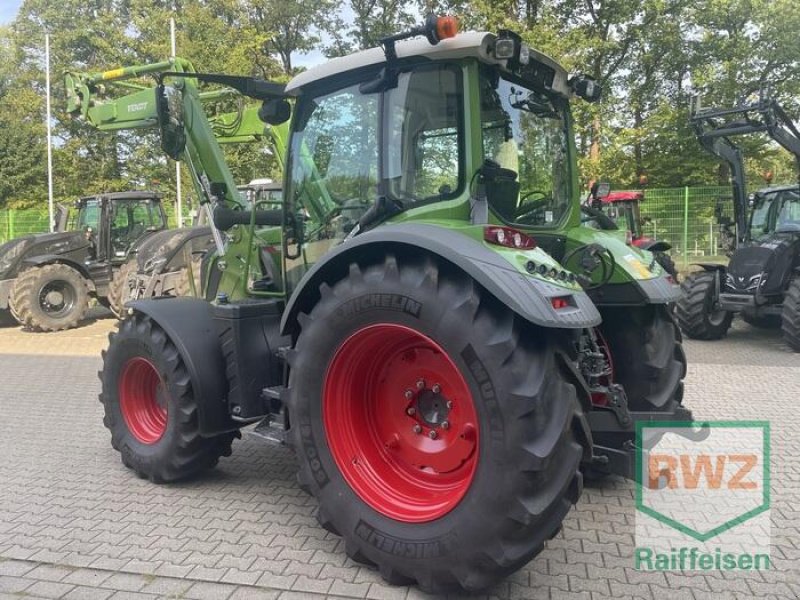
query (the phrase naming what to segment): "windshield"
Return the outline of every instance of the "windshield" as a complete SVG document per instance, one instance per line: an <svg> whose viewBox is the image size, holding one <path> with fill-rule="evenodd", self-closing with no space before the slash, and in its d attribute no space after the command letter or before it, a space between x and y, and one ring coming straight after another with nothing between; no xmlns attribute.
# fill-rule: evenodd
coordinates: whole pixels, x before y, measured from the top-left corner
<svg viewBox="0 0 800 600"><path fill-rule="evenodd" d="M800 231L800 190L783 190L765 194L757 199L751 214L750 235L752 239L756 239L766 234L776 231Z"/></svg>
<svg viewBox="0 0 800 600"><path fill-rule="evenodd" d="M779 201L776 228L777 231L800 231L800 190L787 190L779 194Z"/></svg>
<svg viewBox="0 0 800 600"><path fill-rule="evenodd" d="M98 200L94 199L90 199L83 202L79 209L77 222L69 229L81 231L91 227L95 231L98 226L100 214L100 205Z"/></svg>
<svg viewBox="0 0 800 600"><path fill-rule="evenodd" d="M570 206L569 163L567 132L564 114L547 96L505 79L495 77L488 70L482 79L481 113L484 157L518 173L519 193L493 194L487 189L490 206L504 221L531 226L553 226L563 218Z"/></svg>

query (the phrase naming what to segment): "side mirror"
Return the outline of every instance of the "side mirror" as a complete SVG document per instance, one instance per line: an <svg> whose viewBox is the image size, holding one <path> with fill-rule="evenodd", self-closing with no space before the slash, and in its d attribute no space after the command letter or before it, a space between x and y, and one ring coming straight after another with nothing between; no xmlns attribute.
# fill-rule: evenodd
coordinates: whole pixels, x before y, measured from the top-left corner
<svg viewBox="0 0 800 600"><path fill-rule="evenodd" d="M591 185L590 191L591 205L596 210L602 210L602 204L601 200L609 195L610 191L610 183L600 183L596 182Z"/></svg>
<svg viewBox="0 0 800 600"><path fill-rule="evenodd" d="M179 160L185 148L186 138L183 109L182 92L174 87L161 84L156 87L156 106L162 150L173 160Z"/></svg>
<svg viewBox="0 0 800 600"><path fill-rule="evenodd" d="M588 102L593 103L602 99L602 86L589 76L581 74L571 78L568 83L575 94Z"/></svg>
<svg viewBox="0 0 800 600"><path fill-rule="evenodd" d="M609 183L594 183L591 189L592 196L596 199L601 199L607 197L610 193L611 187Z"/></svg>
<svg viewBox="0 0 800 600"><path fill-rule="evenodd" d="M54 216L54 230L58 232L62 232L67 230L67 225L69 217L69 209L65 206L61 204L56 204L56 212Z"/></svg>
<svg viewBox="0 0 800 600"><path fill-rule="evenodd" d="M264 101L258 112L259 119L263 122L270 125L278 125L288 121L291 115L291 107L289 103L286 99L281 98L279 99L271 99Z"/></svg>

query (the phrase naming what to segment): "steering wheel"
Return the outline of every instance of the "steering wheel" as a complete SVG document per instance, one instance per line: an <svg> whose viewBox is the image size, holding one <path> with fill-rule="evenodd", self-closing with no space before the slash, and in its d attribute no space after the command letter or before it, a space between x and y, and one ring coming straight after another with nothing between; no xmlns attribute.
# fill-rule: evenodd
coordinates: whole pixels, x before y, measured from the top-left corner
<svg viewBox="0 0 800 600"><path fill-rule="evenodd" d="M519 213L514 219L521 222L527 218L536 216L544 208L550 204L551 200L546 194L545 192L538 190L532 190L522 195L520 199ZM543 196L538 199L526 202L527 199L536 194Z"/></svg>
<svg viewBox="0 0 800 600"><path fill-rule="evenodd" d="M547 196L546 192L539 190L531 190L521 195L520 200L520 204L524 204L525 200L532 196L537 194L543 197L537 202L547 200Z"/></svg>
<svg viewBox="0 0 800 600"><path fill-rule="evenodd" d="M578 256L579 260L578 266L581 268L583 277L588 278L596 271L598 267L601 269L601 277L597 283L590 283L584 287L587 291L601 287L607 284L613 275L616 265L616 261L613 255L608 248L596 243L592 243L578 247L566 254L560 262L567 268L574 271L576 269L569 268L569 263L572 258Z"/></svg>
<svg viewBox="0 0 800 600"><path fill-rule="evenodd" d="M587 205L583 204L581 206L581 211L585 216L581 216L581 223L586 223L595 220L602 230L616 230L620 228L617 225L613 220L600 210L595 209Z"/></svg>

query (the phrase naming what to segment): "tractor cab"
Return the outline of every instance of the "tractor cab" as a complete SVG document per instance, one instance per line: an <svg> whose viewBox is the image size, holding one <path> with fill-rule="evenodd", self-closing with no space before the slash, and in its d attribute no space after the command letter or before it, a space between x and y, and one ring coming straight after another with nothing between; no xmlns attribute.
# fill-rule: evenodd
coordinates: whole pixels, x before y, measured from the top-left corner
<svg viewBox="0 0 800 600"><path fill-rule="evenodd" d="M627 231L632 244L639 247L651 240L644 237L643 230L643 221L640 211L640 203L645 199L642 191L621 191L610 193L601 199L603 212L622 230Z"/></svg>
<svg viewBox="0 0 800 600"><path fill-rule="evenodd" d="M166 214L161 203L161 196L152 192L120 192L80 198L75 205L77 212L67 229L82 232L90 245L90 258L95 261L108 261L115 264L124 262L141 240L149 234L167 228Z"/></svg>

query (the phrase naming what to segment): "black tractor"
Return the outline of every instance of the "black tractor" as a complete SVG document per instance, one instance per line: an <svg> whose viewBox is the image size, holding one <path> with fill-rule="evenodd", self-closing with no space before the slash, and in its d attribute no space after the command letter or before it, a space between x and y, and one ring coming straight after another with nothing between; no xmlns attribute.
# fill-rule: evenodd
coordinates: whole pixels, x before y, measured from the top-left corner
<svg viewBox="0 0 800 600"><path fill-rule="evenodd" d="M709 340L719 339L726 335L735 314L739 313L746 322L757 327L781 327L787 344L795 351L800 352L800 189L798 185L776 186L765 188L747 197L741 152L730 140L730 136L764 132L795 155L800 169L800 132L776 101L763 93L757 102L727 109L696 110L692 119L701 144L710 152L729 163L733 180L735 249L727 267L716 264L701 264L702 270L692 274L682 283L683 294L676 307L676 318L683 332L691 338Z"/></svg>
<svg viewBox="0 0 800 600"><path fill-rule="evenodd" d="M63 209L59 210L57 232L34 234L14 239L0 246L0 315L9 321L7 311L21 325L33 331L56 331L76 327L88 310L90 297L94 297L103 305L111 308L110 283L118 267L127 262L145 240L156 232L167 228L166 218L159 194L144 191L112 193L82 198L76 202L77 214L71 222Z"/></svg>

